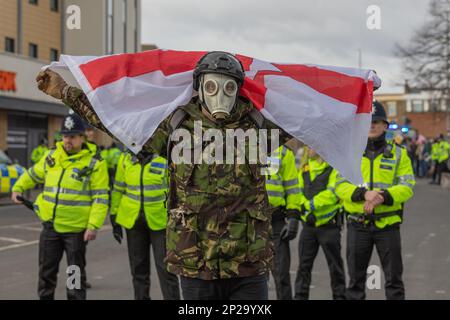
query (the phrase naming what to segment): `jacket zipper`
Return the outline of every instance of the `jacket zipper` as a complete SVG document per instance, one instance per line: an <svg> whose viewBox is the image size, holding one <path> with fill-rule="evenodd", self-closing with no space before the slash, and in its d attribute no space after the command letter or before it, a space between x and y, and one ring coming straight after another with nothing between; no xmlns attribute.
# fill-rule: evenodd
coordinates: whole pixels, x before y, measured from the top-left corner
<svg viewBox="0 0 450 320"><path fill-rule="evenodd" d="M63 169L63 170L60 177L58 182L57 191L55 199L55 203L53 213L52 222L54 223L56 215L56 209L58 204L60 189L61 182L62 180L66 169Z"/></svg>
<svg viewBox="0 0 450 320"><path fill-rule="evenodd" d="M373 166L374 158L373 156L375 155L371 155L370 160L370 190L373 190Z"/></svg>
<svg viewBox="0 0 450 320"><path fill-rule="evenodd" d="M144 214L144 199L143 184L143 180L144 166L145 165L141 164L140 181L140 212L141 210Z"/></svg>

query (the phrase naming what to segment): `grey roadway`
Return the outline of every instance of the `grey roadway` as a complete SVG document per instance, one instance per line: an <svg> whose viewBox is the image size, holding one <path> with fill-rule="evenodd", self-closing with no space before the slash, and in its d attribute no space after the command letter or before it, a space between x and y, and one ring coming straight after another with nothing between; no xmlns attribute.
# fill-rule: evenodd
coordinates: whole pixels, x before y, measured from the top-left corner
<svg viewBox="0 0 450 320"><path fill-rule="evenodd" d="M450 191L429 185L424 181L419 181L415 191L415 196L406 206L405 221L402 227L402 238L405 280L407 299L450 299ZM0 299L36 299L38 263L37 246L40 228L40 223L33 213L20 206L1 206L0 211ZM88 278L93 287L88 293L88 299L132 299L133 295L126 246L117 244L112 237L110 227L105 225L97 240L88 245ZM319 252L314 268L311 292L311 299L330 299L329 277L323 253ZM65 299L66 265L64 260L61 265L56 299ZM151 295L153 299L161 299L158 280L152 264L152 282ZM291 242L292 260L291 273L293 282L297 265L297 239ZM383 289L367 289L368 299L384 299ZM272 278L270 284L270 299L276 298ZM374 252L371 264L379 267L379 259ZM345 241L343 241L343 255L345 252Z"/></svg>

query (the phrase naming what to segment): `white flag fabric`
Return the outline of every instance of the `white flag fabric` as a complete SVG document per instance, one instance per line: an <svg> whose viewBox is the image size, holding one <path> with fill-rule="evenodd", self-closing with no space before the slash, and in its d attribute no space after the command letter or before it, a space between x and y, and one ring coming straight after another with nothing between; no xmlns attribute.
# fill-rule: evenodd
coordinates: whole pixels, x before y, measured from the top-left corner
<svg viewBox="0 0 450 320"><path fill-rule="evenodd" d="M313 65L309 64L282 64L268 62L237 54L245 69L246 77L240 94L249 99L262 114L290 134L316 150L321 157L340 172L344 177L357 184L362 182L360 167L361 159L366 145L371 118L373 90L382 84L374 71L361 69ZM178 51L158 49L134 54L125 54L97 57L61 55L60 61L51 64L50 68L68 68L76 79L106 128L132 151L138 153L160 123L178 107L188 103L193 94L193 71L198 61L207 51Z"/></svg>

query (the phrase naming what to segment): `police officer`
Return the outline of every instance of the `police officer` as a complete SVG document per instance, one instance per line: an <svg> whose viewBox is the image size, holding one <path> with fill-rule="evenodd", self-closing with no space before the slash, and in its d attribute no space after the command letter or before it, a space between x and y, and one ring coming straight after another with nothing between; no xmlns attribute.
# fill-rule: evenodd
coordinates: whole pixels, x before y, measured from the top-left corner
<svg viewBox="0 0 450 320"><path fill-rule="evenodd" d="M120 244L122 237L122 226L126 229L129 259L133 281L135 300L150 300L150 247L152 247L153 255L164 300L180 300L178 277L165 270L164 261L166 250L167 199L168 187L167 163L166 159L155 154L149 154L141 160L127 152L120 156L116 172L111 201L111 220L113 227L113 235Z"/></svg>
<svg viewBox="0 0 450 320"><path fill-rule="evenodd" d="M48 151L47 140L48 139L43 138L42 140L41 138L40 144L34 149L33 150L31 155L31 159L34 165L35 164L44 156L44 154Z"/></svg>
<svg viewBox="0 0 450 320"><path fill-rule="evenodd" d="M114 177L115 177L115 173L119 158L122 152L121 151L117 146L116 143L113 142L108 150L107 157L108 169L111 183L113 183Z"/></svg>
<svg viewBox="0 0 450 320"><path fill-rule="evenodd" d="M86 122L84 123L85 127L85 134L87 142L94 144L97 146L94 140L95 140L95 128L88 123ZM104 160L106 160L105 158Z"/></svg>
<svg viewBox="0 0 450 320"><path fill-rule="evenodd" d="M67 299L86 299L85 276L85 254L86 242L95 240L98 229L102 226L108 210L108 182L107 167L105 162L97 158L84 142L84 126L82 121L77 115L69 115L64 119L61 132L64 140L56 144L56 148L50 150L40 161L21 176L13 188L12 199L15 203L22 203L16 198L22 195L24 191L31 189L37 184L44 184L44 189L35 202L35 211L43 222L43 229L40 236L39 247L39 277L38 292L40 299L53 299L57 281L57 275L61 258L65 252L68 265L76 267L79 271L75 271L81 278L78 283L75 280L74 288L67 286Z"/></svg>
<svg viewBox="0 0 450 320"><path fill-rule="evenodd" d="M177 109L159 125L152 137L144 144L143 150L153 154L168 155L170 178L167 232L167 250L166 263L169 271L181 276L181 283L184 299L248 299L261 300L268 299L267 277L272 266L273 252L271 238L271 213L265 186L265 178L260 169L263 163L251 163L246 157L244 163L237 161L238 152L234 152L234 160L232 164L215 162L211 164L194 161L195 152L190 152L191 158L184 162L171 159L172 144L169 139L174 130L181 129L193 134L194 121L201 121L203 129L216 129L222 131L240 128L257 130L261 128L268 129L268 133L277 126L263 117L250 102L238 94L244 80L244 69L237 57L225 52L209 52L200 59L194 71L194 88L198 95L193 96L189 103ZM63 102L99 129L108 132L94 112L85 94L79 89L69 86L57 73L47 70L38 75L37 80L39 89ZM284 144L291 137L281 131L279 145ZM249 138L244 140L246 151L250 146ZM226 145L225 140L213 142L221 145ZM234 151L238 149L234 140Z"/></svg>
<svg viewBox="0 0 450 320"><path fill-rule="evenodd" d="M347 299L365 299L365 293L366 273L374 245L377 250L385 276L385 293L387 299L405 299L404 285L402 279L403 268L401 251L400 228L403 218L403 204L412 197L415 183L411 161L403 147L386 141L385 136L388 124L384 107L377 100L373 104L372 122L367 146L362 159L361 167L364 184L360 186L354 185L342 178L337 182L336 193L343 201L348 223L347 244L347 260L350 279L346 293Z"/></svg>
<svg viewBox="0 0 450 320"><path fill-rule="evenodd" d="M446 140L442 133L438 138L436 143L433 145L434 149L435 171L433 174L433 183L440 185L441 183L442 173L448 171L447 162L449 158L450 152L450 144Z"/></svg>
<svg viewBox="0 0 450 320"><path fill-rule="evenodd" d="M326 257L331 280L332 296L335 300L345 300L345 275L341 251L341 235L342 219L340 201L335 192L338 173L311 148L305 148L306 160L302 165L299 175L299 186L301 191L301 216L303 227L300 235L298 248L299 256L299 265L295 285L295 299L304 300L309 298L312 268L320 246Z"/></svg>
<svg viewBox="0 0 450 320"><path fill-rule="evenodd" d="M84 131L85 137L85 142L87 146L96 156L98 159L99 157L103 160L107 160L101 156L101 151L97 145L94 140L95 136L95 128L87 123L88 122L83 122L83 124L85 128L85 133ZM92 288L92 284L88 281L86 281L86 289L90 289ZM85 261L85 271L87 268L86 262ZM87 247L86 245L86 249L87 251ZM86 274L86 278L87 280L87 276ZM109 191L111 191L110 188Z"/></svg>
<svg viewBox="0 0 450 320"><path fill-rule="evenodd" d="M295 157L292 151L287 147L283 145L273 152L269 160L270 165L266 179L266 187L269 198L269 203L274 209L272 216L272 239L274 243L275 254L273 276L275 281L277 300L292 300L292 290L290 276L290 250L289 241L294 239L297 236L300 213L300 191L298 187L298 172L296 166Z"/></svg>
<svg viewBox="0 0 450 320"><path fill-rule="evenodd" d="M428 183L432 184L436 184L437 178L437 160L439 157L439 149L438 151L439 145L439 136L438 136L433 140L431 148L431 162L432 180Z"/></svg>

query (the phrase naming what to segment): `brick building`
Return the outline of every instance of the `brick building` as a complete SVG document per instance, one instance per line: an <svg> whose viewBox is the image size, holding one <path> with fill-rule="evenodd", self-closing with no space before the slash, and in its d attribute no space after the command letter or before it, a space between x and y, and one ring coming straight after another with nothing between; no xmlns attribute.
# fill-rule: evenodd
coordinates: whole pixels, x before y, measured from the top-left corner
<svg viewBox="0 0 450 320"><path fill-rule="evenodd" d="M415 129L424 136L430 138L440 134L450 134L450 110L446 111L446 104L444 99L439 99L436 93L429 91L423 91L410 89L406 83L404 93L396 94L375 94L375 98L385 106L389 121L394 122L400 125L407 125L411 128Z"/></svg>

